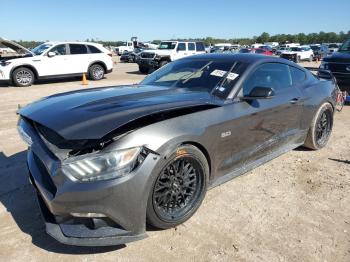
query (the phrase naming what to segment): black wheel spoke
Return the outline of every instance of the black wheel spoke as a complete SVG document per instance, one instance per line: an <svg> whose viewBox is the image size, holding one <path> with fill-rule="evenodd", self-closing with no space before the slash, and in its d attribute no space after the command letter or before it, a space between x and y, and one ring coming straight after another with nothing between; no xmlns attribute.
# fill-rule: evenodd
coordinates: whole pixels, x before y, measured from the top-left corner
<svg viewBox="0 0 350 262"><path fill-rule="evenodd" d="M325 111L324 111L318 121L316 127L315 131L315 135L317 143L321 145L325 143L327 140L330 134L331 128L331 117L329 112Z"/></svg>
<svg viewBox="0 0 350 262"><path fill-rule="evenodd" d="M171 220L176 219L189 211L191 207L195 204L201 192L201 188L203 184L203 171L198 162L189 157L183 157L175 160L166 166L158 178L154 186L153 197L153 202L156 208L156 212L166 219Z"/></svg>

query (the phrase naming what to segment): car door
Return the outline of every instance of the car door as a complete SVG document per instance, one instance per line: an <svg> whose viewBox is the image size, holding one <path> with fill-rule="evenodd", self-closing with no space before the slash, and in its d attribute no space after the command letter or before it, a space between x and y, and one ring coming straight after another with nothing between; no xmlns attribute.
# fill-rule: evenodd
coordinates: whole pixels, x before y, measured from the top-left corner
<svg viewBox="0 0 350 262"><path fill-rule="evenodd" d="M65 44L59 44L57 45L52 47L35 62L35 65L38 72L39 76L54 76L68 74L69 70L66 65L67 61L67 45Z"/></svg>
<svg viewBox="0 0 350 262"><path fill-rule="evenodd" d="M187 44L183 42L179 42L176 51L176 59L178 59L188 56L187 45Z"/></svg>
<svg viewBox="0 0 350 262"><path fill-rule="evenodd" d="M274 97L266 99L245 100L243 99L232 105L232 111L234 115L232 126L231 142L232 154L232 164L234 168L239 168L280 150L297 145L300 141L301 136L300 123L302 111L302 94L297 88L293 86L290 71L287 65L280 63L266 63L257 67L247 78L244 82L238 96L243 97L248 96L254 87L270 87L274 89L275 93Z"/></svg>
<svg viewBox="0 0 350 262"><path fill-rule="evenodd" d="M67 56L66 62L66 66L71 74L82 73L87 72L88 67L89 63L89 58L88 49L86 45L82 44L69 44L69 52Z"/></svg>
<svg viewBox="0 0 350 262"><path fill-rule="evenodd" d="M191 42L187 43L188 54L191 55L195 55L196 53L196 47L194 42L192 42L194 43Z"/></svg>

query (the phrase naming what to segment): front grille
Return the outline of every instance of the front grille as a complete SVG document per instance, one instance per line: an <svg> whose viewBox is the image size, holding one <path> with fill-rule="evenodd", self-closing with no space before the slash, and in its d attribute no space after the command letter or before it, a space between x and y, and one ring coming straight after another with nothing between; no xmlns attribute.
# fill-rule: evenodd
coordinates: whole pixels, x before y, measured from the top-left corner
<svg viewBox="0 0 350 262"><path fill-rule="evenodd" d="M328 69L333 72L339 72L346 73L350 73L350 72L345 69L350 66L350 64L334 63L329 63L328 65Z"/></svg>
<svg viewBox="0 0 350 262"><path fill-rule="evenodd" d="M141 58L152 59L154 58L155 54L155 53L144 52L142 53L141 54Z"/></svg>
<svg viewBox="0 0 350 262"><path fill-rule="evenodd" d="M39 181L45 188L48 191L54 196L56 194L57 190L57 189L51 178L51 177L46 167L40 159L34 152L33 154L33 158L39 170L39 174L38 174L40 181Z"/></svg>

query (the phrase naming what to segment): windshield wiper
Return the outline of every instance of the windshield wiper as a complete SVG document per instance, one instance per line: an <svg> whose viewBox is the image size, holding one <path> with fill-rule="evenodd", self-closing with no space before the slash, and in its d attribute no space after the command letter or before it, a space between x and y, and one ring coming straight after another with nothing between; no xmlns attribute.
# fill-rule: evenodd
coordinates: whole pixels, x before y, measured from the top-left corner
<svg viewBox="0 0 350 262"><path fill-rule="evenodd" d="M198 73L202 71L211 64L214 62L212 61L209 62L199 69L187 75L185 75L177 80L172 86L173 87L177 85L181 80L183 84L184 84L189 81L191 77Z"/></svg>

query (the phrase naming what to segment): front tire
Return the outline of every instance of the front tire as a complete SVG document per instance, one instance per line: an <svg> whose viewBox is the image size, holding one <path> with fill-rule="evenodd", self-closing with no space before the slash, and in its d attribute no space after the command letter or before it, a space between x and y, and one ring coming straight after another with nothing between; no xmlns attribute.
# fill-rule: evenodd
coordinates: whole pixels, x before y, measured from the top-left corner
<svg viewBox="0 0 350 262"><path fill-rule="evenodd" d="M168 159L159 175L157 177L154 182L148 199L147 210L147 223L157 228L164 229L174 227L186 221L194 214L201 204L205 196L207 188L209 173L209 169L207 161L202 152L196 147L189 145L184 145L176 149Z"/></svg>
<svg viewBox="0 0 350 262"><path fill-rule="evenodd" d="M164 66L169 63L168 61L164 60L163 60L159 62L159 68L163 67Z"/></svg>
<svg viewBox="0 0 350 262"><path fill-rule="evenodd" d="M16 69L15 69L13 73L12 74L12 80L15 86L20 87L25 87L30 86L34 83L35 77L35 76L32 70L28 68L24 67L20 67Z"/></svg>
<svg viewBox="0 0 350 262"><path fill-rule="evenodd" d="M318 110L315 115L313 119L306 139L304 145L306 147L314 150L318 150L326 146L331 134L333 125L333 107L328 103L324 103Z"/></svg>
<svg viewBox="0 0 350 262"><path fill-rule="evenodd" d="M102 66L99 64L94 64L90 66L88 71L89 77L92 80L100 80L104 78L105 71L104 70L103 66Z"/></svg>
<svg viewBox="0 0 350 262"><path fill-rule="evenodd" d="M139 66L139 71L144 74L148 74L149 70L147 67Z"/></svg>

